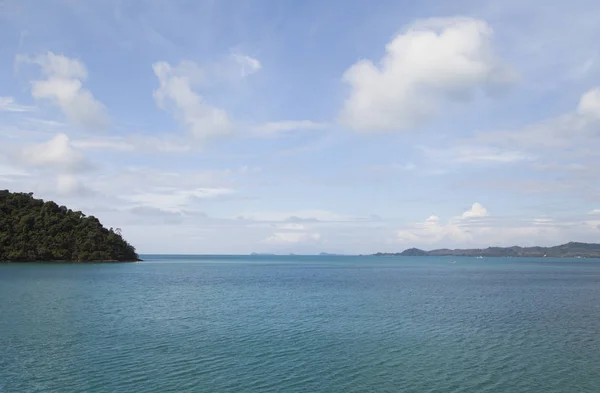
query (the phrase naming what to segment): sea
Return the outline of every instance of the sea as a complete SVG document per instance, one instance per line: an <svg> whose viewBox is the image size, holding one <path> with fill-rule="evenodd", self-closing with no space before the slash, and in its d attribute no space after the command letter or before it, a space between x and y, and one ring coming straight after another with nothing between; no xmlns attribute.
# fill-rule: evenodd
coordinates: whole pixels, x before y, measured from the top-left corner
<svg viewBox="0 0 600 393"><path fill-rule="evenodd" d="M73 264L0 264L0 393L59 392L308 392L517 393L521 392L564 393L600 392L600 260L591 259L328 256L212 256L145 255L141 263Z"/></svg>

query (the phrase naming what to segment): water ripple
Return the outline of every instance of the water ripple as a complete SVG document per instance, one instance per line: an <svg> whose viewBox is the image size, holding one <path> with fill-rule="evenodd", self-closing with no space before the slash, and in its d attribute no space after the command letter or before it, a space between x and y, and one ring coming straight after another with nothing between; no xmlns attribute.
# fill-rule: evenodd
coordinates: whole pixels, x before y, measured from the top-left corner
<svg viewBox="0 0 600 393"><path fill-rule="evenodd" d="M230 392L429 392L433 393L596 392L600 382L600 301L600 263L526 260L488 263L464 259L451 269L444 259L385 261L368 258L298 259L257 263L257 259L194 259L190 257L171 264L162 259L143 264L74 266L0 266L0 392L188 392L207 391Z"/></svg>

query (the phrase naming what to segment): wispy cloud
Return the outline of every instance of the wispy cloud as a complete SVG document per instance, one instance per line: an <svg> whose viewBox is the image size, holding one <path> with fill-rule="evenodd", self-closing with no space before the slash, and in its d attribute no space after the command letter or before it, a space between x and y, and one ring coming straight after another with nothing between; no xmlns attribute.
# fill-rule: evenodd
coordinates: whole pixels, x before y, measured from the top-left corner
<svg viewBox="0 0 600 393"><path fill-rule="evenodd" d="M233 126L226 111L208 104L203 97L192 89L195 80L201 78L201 71L187 62L174 67L166 62L158 62L153 65L154 72L159 81L160 85L154 92L154 96L157 106L172 113L179 122L198 140L205 140L212 137L228 134Z"/></svg>
<svg viewBox="0 0 600 393"><path fill-rule="evenodd" d="M184 210L191 205L193 205L199 200L217 198L223 196L232 194L235 190L224 188L202 188L188 189L166 188L160 192L135 192L125 198L137 204L166 211L175 212Z"/></svg>
<svg viewBox="0 0 600 393"><path fill-rule="evenodd" d="M493 165L511 164L526 161L531 161L535 160L535 156L530 154L514 150L506 150L499 148L490 147L483 145L477 145L460 144L446 148L437 148L421 147L422 152L424 153L428 160L453 164L466 164L481 163Z"/></svg>
<svg viewBox="0 0 600 393"><path fill-rule="evenodd" d="M276 136L296 131L321 130L327 127L327 124L314 122L309 120L290 120L286 121L270 122L253 127L253 136L261 136L265 137Z"/></svg>
<svg viewBox="0 0 600 393"><path fill-rule="evenodd" d="M240 74L242 77L246 77L259 71L262 67L262 65L258 59L245 55L238 53L233 53L232 56L234 60L239 66L240 70Z"/></svg>
<svg viewBox="0 0 600 393"><path fill-rule="evenodd" d="M18 104L13 97L0 97L0 112L4 111L7 112L30 112L36 109L35 107L23 105Z"/></svg>
<svg viewBox="0 0 600 393"><path fill-rule="evenodd" d="M275 232L264 240L265 243L270 244L279 245L296 244L310 242L316 242L321 239L321 235L318 233L292 232Z"/></svg>

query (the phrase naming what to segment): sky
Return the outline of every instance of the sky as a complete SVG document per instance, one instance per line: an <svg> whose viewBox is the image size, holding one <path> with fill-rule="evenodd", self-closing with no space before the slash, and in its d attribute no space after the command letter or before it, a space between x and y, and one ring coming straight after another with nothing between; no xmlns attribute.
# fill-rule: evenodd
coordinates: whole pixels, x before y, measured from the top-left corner
<svg viewBox="0 0 600 393"><path fill-rule="evenodd" d="M0 0L0 189L33 194L97 217L106 227L121 228L124 237L142 253L373 253L418 248L554 245L572 241L596 242L600 240L600 23L600 3L594 0L458 1L266 0L94 0Z"/></svg>

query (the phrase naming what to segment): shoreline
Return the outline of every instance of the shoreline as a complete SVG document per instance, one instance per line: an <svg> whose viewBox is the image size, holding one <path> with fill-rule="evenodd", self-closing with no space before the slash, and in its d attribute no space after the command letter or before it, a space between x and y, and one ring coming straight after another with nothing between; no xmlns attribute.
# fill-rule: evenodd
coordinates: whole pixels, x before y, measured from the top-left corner
<svg viewBox="0 0 600 393"><path fill-rule="evenodd" d="M81 264L104 263L128 263L139 262L143 261L141 258L136 260L94 260L90 261L76 260L53 260L23 261L0 261L0 264L17 264L38 263L51 264L55 263L57 264L61 263L68 264Z"/></svg>

